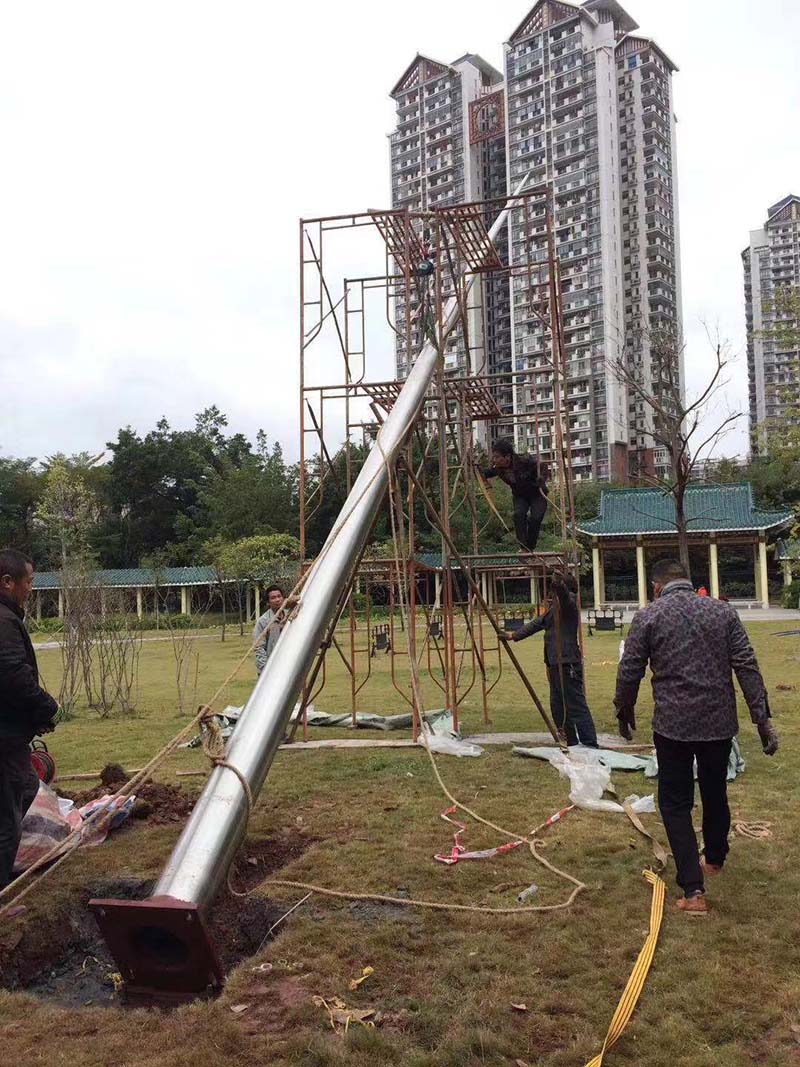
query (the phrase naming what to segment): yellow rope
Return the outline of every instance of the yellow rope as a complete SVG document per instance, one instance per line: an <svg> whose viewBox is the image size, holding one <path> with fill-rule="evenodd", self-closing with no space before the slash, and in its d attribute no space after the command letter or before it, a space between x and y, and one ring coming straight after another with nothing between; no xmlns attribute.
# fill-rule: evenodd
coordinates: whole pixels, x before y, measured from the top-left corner
<svg viewBox="0 0 800 1067"><path fill-rule="evenodd" d="M651 884L653 890L651 904L649 931L611 1021L600 1053L589 1062L585 1067L602 1067L605 1054L621 1037L632 1016L643 988L652 963L662 922L666 892L666 885L659 876L646 869L643 873L645 879Z"/></svg>

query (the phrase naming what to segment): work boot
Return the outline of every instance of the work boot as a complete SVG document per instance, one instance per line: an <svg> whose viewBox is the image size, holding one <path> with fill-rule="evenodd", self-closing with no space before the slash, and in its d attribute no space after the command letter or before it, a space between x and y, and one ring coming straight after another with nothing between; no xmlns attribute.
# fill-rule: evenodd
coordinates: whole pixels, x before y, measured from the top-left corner
<svg viewBox="0 0 800 1067"><path fill-rule="evenodd" d="M707 915L708 911L703 892L699 892L690 896L679 899L676 903L677 908L687 914L693 916L703 916Z"/></svg>
<svg viewBox="0 0 800 1067"><path fill-rule="evenodd" d="M711 863L702 859L701 864L704 874L713 875L718 875L722 873L724 865Z"/></svg>

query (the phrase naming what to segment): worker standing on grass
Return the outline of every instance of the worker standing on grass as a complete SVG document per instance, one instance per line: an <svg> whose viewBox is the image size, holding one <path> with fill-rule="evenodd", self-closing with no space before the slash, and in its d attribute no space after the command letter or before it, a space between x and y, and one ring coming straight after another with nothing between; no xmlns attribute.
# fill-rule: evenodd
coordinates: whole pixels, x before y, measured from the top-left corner
<svg viewBox="0 0 800 1067"><path fill-rule="evenodd" d="M23 818L37 795L39 780L30 762L30 743L34 736L54 729L54 718L58 709L56 701L40 686L36 656L23 620L25 603L32 589L33 569L31 561L19 551L7 549L0 552L0 890L10 883L14 864L21 837Z"/></svg>
<svg viewBox="0 0 800 1067"><path fill-rule="evenodd" d="M509 439L499 439L492 446L492 467L481 472L485 478L498 477L508 485L512 492L514 520L516 537L521 546L528 551L533 553L537 544L541 527L547 508L546 468L535 457L518 455Z"/></svg>
<svg viewBox="0 0 800 1067"><path fill-rule="evenodd" d="M580 616L577 601L577 584L573 576L554 572L551 581L552 596L546 612L510 635L501 634L503 640L521 641L540 631L544 631L544 655L550 690L551 713L557 729L565 735L568 745L582 744L587 747L598 748L598 743L595 725L586 699L583 674L583 661L579 637Z"/></svg>
<svg viewBox="0 0 800 1067"><path fill-rule="evenodd" d="M282 622L276 622L277 616L285 600L285 593L279 585L273 584L266 589L268 609L257 621L253 633L253 642L255 646L255 661L257 674L260 675L277 643L281 634Z"/></svg>
<svg viewBox="0 0 800 1067"><path fill-rule="evenodd" d="M704 874L720 874L725 863L731 819L727 797L727 774L732 738L739 732L732 672L736 674L767 756L778 749L778 736L771 721L765 687L751 643L735 609L721 601L697 595L681 563L665 559L654 566L651 577L655 600L635 615L618 669L615 703L621 736L631 741L639 686L649 661L654 698L653 728L659 775L659 807L677 870L677 882L685 894L676 905L690 915L706 915ZM702 828L706 860L702 867L692 819L695 759L703 809Z"/></svg>

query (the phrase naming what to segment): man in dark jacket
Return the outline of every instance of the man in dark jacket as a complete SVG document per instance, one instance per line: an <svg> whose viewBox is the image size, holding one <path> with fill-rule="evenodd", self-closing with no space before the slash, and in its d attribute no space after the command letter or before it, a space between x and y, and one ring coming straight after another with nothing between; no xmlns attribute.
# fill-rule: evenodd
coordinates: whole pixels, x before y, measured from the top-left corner
<svg viewBox="0 0 800 1067"><path fill-rule="evenodd" d="M510 638L516 643L540 631L544 631L544 657L549 681L551 713L556 727L565 734L568 745L581 745L597 748L598 744L595 726L585 695L582 657L578 632L580 621L577 599L577 586L574 577L555 572L551 579L552 595L547 612L514 632Z"/></svg>
<svg viewBox="0 0 800 1067"><path fill-rule="evenodd" d="M0 551L0 890L12 880L12 871L21 836L22 821L38 790L38 779L30 763L30 742L34 736L53 729L53 720L58 708L56 701L40 686L35 652L24 624L24 605L32 589L33 567L29 559L15 549Z"/></svg>
<svg viewBox="0 0 800 1067"><path fill-rule="evenodd" d="M517 539L522 547L531 552L535 550L540 530L547 508L546 470L535 457L518 455L509 439L499 439L492 447L492 467L482 472L485 478L498 477L510 487L512 494L515 530Z"/></svg>
<svg viewBox="0 0 800 1067"><path fill-rule="evenodd" d="M677 869L677 883L685 892L677 907L692 915L706 915L704 874L720 874L727 854L730 814L727 798L727 771L732 739L739 731L732 671L736 675L767 755L773 755L778 746L777 734L771 722L765 687L752 647L736 611L726 602L697 596L681 563L664 559L652 569L655 600L635 615L618 669L615 703L622 737L631 740L639 686L649 661L654 699L653 731L659 770L659 807ZM703 808L704 870L701 866L692 819L695 758Z"/></svg>

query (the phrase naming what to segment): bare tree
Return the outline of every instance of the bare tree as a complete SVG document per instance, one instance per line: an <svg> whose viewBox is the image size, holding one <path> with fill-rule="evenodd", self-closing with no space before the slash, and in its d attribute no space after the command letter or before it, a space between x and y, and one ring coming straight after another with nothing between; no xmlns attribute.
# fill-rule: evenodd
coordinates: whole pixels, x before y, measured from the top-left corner
<svg viewBox="0 0 800 1067"><path fill-rule="evenodd" d="M116 708L127 715L135 710L138 697L139 663L142 641L142 633L135 621L135 616L123 590L104 589L105 601L95 615L96 620L94 649L97 671L96 698L95 704L103 718Z"/></svg>
<svg viewBox="0 0 800 1067"><path fill-rule="evenodd" d="M689 551L689 523L685 506L686 491L696 467L709 459L720 442L743 413L737 412L718 412L728 380L724 374L731 361L729 344L718 337L708 336L715 356L708 382L693 399L687 397L682 388L680 370L685 344L679 333L673 327L664 327L642 336L639 351L648 341L650 374L644 375L645 361L622 357L612 362L612 372L626 388L629 397L641 401L650 414L649 425L644 432L652 441L655 448L663 449L668 457L669 473L666 479L657 478L653 466L646 464L639 464L638 477L644 482L654 485L673 498L675 506L675 521L680 561L691 575Z"/></svg>
<svg viewBox="0 0 800 1067"><path fill-rule="evenodd" d="M181 714L195 710L197 703L200 655L197 647L199 631L209 607L210 600L206 600L197 610L190 611L188 615L176 616L168 610L168 605L165 597L163 618L169 633L174 658L176 691L178 707ZM158 598L158 587L155 594Z"/></svg>
<svg viewBox="0 0 800 1067"><path fill-rule="evenodd" d="M72 468L59 456L52 460L47 472L45 487L37 512L37 520L52 545L60 566L63 613L63 638L61 644L63 670L59 701L65 714L69 714L74 706L82 680L89 705L93 702L91 658L93 600L95 593L94 568L89 545L90 533L97 520L97 502L81 471Z"/></svg>

